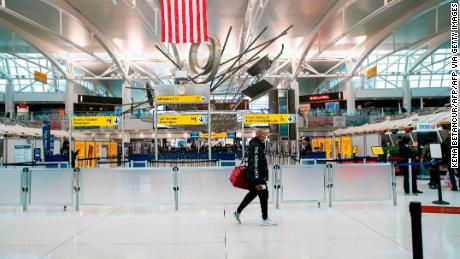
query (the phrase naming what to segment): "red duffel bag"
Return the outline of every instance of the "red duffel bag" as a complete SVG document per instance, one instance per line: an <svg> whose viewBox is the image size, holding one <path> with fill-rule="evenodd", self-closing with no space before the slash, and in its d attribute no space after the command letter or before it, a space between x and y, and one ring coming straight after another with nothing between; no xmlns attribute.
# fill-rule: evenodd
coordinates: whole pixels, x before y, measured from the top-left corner
<svg viewBox="0 0 460 259"><path fill-rule="evenodd" d="M249 188L246 176L247 167L245 166L236 166L232 171L231 175L230 175L229 179L233 186L238 188L245 189L249 189Z"/></svg>

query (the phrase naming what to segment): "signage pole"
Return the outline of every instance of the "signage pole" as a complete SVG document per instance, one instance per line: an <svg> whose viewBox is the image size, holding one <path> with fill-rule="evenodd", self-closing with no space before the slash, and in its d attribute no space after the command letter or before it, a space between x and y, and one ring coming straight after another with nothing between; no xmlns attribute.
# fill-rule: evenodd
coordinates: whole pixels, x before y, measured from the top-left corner
<svg viewBox="0 0 460 259"><path fill-rule="evenodd" d="M296 126L295 124L296 128L296 156L297 160L300 160L300 145L299 140L300 140L299 123L300 117L297 113L296 118Z"/></svg>
<svg viewBox="0 0 460 259"><path fill-rule="evenodd" d="M211 111L211 105L209 101L208 102L208 159L210 160L212 159L211 144Z"/></svg>
<svg viewBox="0 0 460 259"><path fill-rule="evenodd" d="M242 132L241 130L242 134L242 159L244 162L245 154L245 145L244 130L244 116L243 114L242 123Z"/></svg>
<svg viewBox="0 0 460 259"><path fill-rule="evenodd" d="M73 114L71 114L67 117L69 117L69 157L68 162L69 160L69 167L72 168L72 158L73 150L72 145L73 147L72 134L72 128L73 128L72 124L72 120Z"/></svg>
<svg viewBox="0 0 460 259"><path fill-rule="evenodd" d="M158 152L158 134L157 136L158 128L158 118L157 111L158 113L157 104L156 101L154 107L155 107L154 112L154 133L155 137L154 141L155 149L155 160L158 160L159 155Z"/></svg>
<svg viewBox="0 0 460 259"><path fill-rule="evenodd" d="M122 128L122 137L121 135L122 139L121 141L122 149L121 147L122 151L121 158L122 161L121 162L123 168L125 164L124 161L125 163L125 142L124 138L125 134L124 123L125 116L123 113L122 118L121 124Z"/></svg>

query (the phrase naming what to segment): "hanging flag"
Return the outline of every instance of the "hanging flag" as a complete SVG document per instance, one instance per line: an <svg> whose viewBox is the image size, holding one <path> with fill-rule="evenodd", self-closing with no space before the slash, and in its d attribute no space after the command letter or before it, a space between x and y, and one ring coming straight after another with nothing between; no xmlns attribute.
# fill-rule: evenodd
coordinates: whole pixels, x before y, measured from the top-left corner
<svg viewBox="0 0 460 259"><path fill-rule="evenodd" d="M160 0L160 5L162 17L162 31L161 40L162 42L181 43L199 43L208 41L207 28L206 0Z"/></svg>

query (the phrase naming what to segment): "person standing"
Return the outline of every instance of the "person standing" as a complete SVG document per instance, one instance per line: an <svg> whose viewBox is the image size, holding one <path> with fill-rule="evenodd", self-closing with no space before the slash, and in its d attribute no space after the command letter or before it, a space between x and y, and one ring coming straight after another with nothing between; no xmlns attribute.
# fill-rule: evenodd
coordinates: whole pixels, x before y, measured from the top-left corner
<svg viewBox="0 0 460 259"><path fill-rule="evenodd" d="M449 175L452 186L452 191L458 191L458 188L455 175L456 177L455 170L457 169L452 168L451 159L451 147L452 149L451 142L451 131L449 131L449 137L445 139L442 143L442 148L443 158L446 166L448 170ZM457 175L457 176L459 180L459 186L460 184L460 178L458 174Z"/></svg>
<svg viewBox="0 0 460 259"><path fill-rule="evenodd" d="M439 170L438 166L433 165L431 164L432 165L427 165L424 167L428 169L430 175L429 186L430 189L437 189L437 185L438 181L437 182L437 177L439 177ZM427 143L423 146L422 151L421 158L421 162L430 162L432 161L430 148L428 143Z"/></svg>
<svg viewBox="0 0 460 259"><path fill-rule="evenodd" d="M259 225L266 226L272 226L276 225L268 216L268 188L267 184L268 178L268 165L265 153L265 143L264 143L267 133L262 129L257 129L256 135L249 143L247 177L249 187L249 191L240 204L234 214L236 221L241 224L240 216L245 207L251 203L257 195L260 201L262 215L262 219Z"/></svg>
<svg viewBox="0 0 460 259"><path fill-rule="evenodd" d="M310 152L312 152L312 146L310 142L310 138L308 137L304 137L302 141L303 146L302 147L302 151L300 153L300 157L302 158L306 158L307 154Z"/></svg>
<svg viewBox="0 0 460 259"><path fill-rule="evenodd" d="M403 159L402 163L408 163L408 159L410 158L414 163L415 161L415 157L414 153L409 146L410 139L406 136L404 136L401 141L399 147L399 156ZM404 190L406 194L409 194L409 169L408 171L410 165L408 166L400 166L401 170L404 177ZM424 193L420 191L419 191L417 187L417 176L414 169L413 171L412 169L412 192L415 193Z"/></svg>

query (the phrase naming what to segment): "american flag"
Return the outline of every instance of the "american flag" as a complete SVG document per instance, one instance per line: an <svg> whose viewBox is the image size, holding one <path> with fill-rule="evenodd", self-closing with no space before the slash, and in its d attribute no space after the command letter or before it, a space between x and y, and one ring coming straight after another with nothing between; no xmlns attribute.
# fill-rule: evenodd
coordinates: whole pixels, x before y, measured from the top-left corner
<svg viewBox="0 0 460 259"><path fill-rule="evenodd" d="M162 42L181 43L198 43L208 41L207 28L206 0L160 0L162 19L162 31L161 40Z"/></svg>

